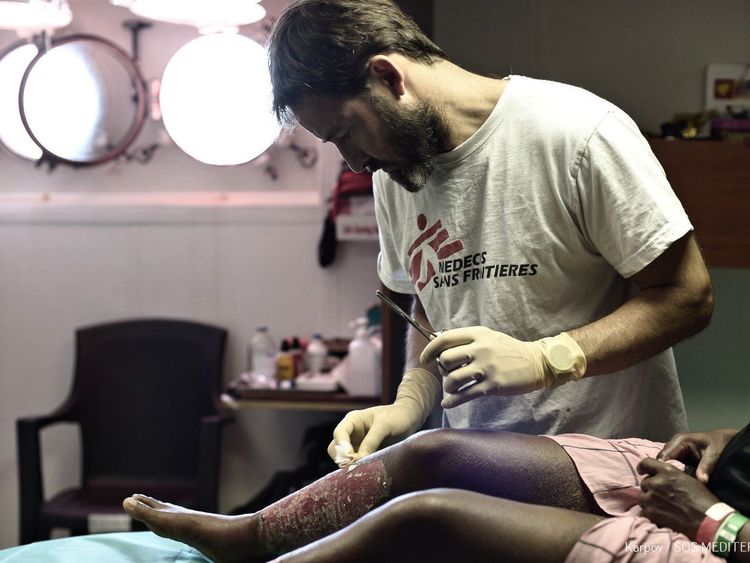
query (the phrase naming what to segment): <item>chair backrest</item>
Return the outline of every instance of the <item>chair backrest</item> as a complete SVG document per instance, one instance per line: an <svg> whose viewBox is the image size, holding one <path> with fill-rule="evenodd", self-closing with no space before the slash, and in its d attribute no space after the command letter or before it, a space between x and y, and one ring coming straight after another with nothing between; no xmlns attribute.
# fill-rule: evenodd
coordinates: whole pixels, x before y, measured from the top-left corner
<svg viewBox="0 0 750 563"><path fill-rule="evenodd" d="M224 329L195 322L157 319L124 321L82 328L76 331L76 361L73 388L68 403L81 430L83 481L144 479L167 480L195 479L198 471L198 439L200 418L218 413L226 334Z"/></svg>

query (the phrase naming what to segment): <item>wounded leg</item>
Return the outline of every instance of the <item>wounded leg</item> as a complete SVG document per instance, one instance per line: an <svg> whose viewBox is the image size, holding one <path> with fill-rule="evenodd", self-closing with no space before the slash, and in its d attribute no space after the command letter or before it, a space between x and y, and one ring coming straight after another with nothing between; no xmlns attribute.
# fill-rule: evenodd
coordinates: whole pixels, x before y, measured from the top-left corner
<svg viewBox="0 0 750 563"><path fill-rule="evenodd" d="M603 517L558 508L525 504L470 492L451 489L434 489L400 497L371 512L348 527L319 541L282 556L279 562L333 563L351 561L361 563L389 561L460 561L483 562L512 561L518 563L546 563L563 562L580 536Z"/></svg>
<svg viewBox="0 0 750 563"><path fill-rule="evenodd" d="M582 511L596 511L596 505L578 476L572 461L558 444L546 438L508 433L456 430L439 430L419 434L401 443L373 454L355 466L336 471L310 485L254 514L232 517L195 512L138 495L124 501L124 508L132 517L143 522L159 535L187 543L217 561L265 559L310 543L345 527L387 500L411 492L440 487L463 489L524 502L557 506Z"/></svg>
<svg viewBox="0 0 750 563"><path fill-rule="evenodd" d="M382 461L374 460L334 472L254 514L237 516L224 516L189 510L142 495L134 495L124 500L123 507L130 516L145 523L156 534L191 545L212 559L221 562L263 560L314 541L348 525L388 498L390 491L390 484Z"/></svg>

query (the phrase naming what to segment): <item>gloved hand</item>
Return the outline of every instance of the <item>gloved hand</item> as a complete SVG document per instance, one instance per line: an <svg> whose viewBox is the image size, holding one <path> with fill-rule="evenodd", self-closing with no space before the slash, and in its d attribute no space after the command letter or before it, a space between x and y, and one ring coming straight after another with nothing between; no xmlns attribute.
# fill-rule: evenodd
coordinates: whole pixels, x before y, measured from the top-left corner
<svg viewBox="0 0 750 563"><path fill-rule="evenodd" d="M480 326L443 331L424 348L419 362L428 363L436 359L445 372L443 388L450 395L442 401L443 408L451 408L485 395L518 395L541 389L549 389L583 377L586 369L586 359L583 352L576 342L566 333L532 342L520 341L506 334Z"/></svg>
<svg viewBox="0 0 750 563"><path fill-rule="evenodd" d="M440 384L434 375L425 369L413 368L405 373L398 388L396 398L393 404L373 407L349 412L334 430L333 439L328 448L328 454L341 467L348 465L376 451L387 440L390 444L399 441L419 430L434 407L440 394Z"/></svg>

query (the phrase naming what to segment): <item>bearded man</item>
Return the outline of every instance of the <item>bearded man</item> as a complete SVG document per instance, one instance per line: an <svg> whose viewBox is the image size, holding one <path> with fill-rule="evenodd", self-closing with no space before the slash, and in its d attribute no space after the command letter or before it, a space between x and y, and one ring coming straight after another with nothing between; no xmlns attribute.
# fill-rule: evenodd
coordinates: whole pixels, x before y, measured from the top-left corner
<svg viewBox="0 0 750 563"><path fill-rule="evenodd" d="M353 171L372 170L380 239L379 278L392 291L413 294L413 316L437 335L430 342L411 328L406 339L406 368L394 403L348 413L335 430L329 453L343 463L355 461L418 430L439 399L443 402L445 427L508 430L530 434L584 433L608 439L635 435L660 441L686 429L686 417L671 346L705 328L714 309L710 280L687 217L648 144L633 120L613 104L575 86L520 76L484 77L457 66L391 0L301 0L290 5L278 19L268 47L276 115L284 122L299 124L324 141L334 143Z"/></svg>

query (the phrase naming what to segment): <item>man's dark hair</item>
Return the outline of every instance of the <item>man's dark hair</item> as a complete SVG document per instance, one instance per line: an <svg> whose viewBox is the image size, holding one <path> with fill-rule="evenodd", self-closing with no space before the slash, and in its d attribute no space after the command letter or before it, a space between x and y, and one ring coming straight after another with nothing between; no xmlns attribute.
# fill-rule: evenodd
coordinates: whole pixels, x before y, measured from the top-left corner
<svg viewBox="0 0 750 563"><path fill-rule="evenodd" d="M305 95L356 96L365 90L368 73L367 62L371 56L382 53L399 53L413 60L429 64L439 59L446 59L446 54L424 34L412 19L390 0L298 0L284 10L275 24L268 47L270 73L273 90L273 109L280 122L289 122L293 118L291 108Z"/></svg>

